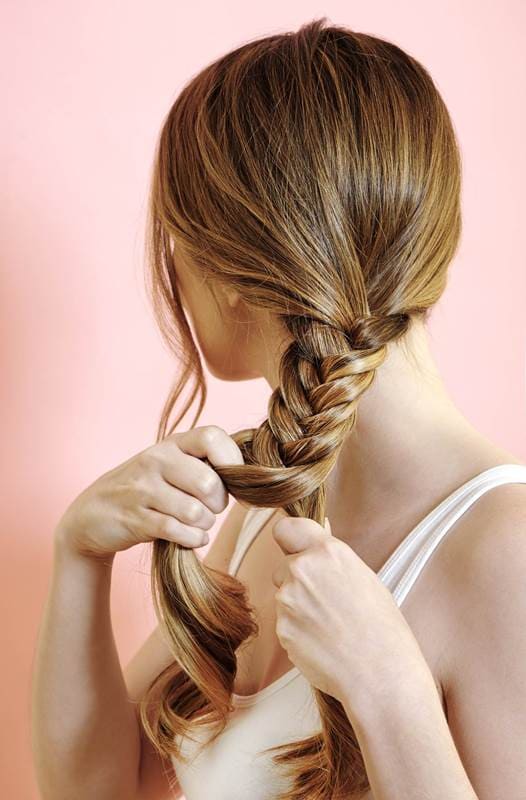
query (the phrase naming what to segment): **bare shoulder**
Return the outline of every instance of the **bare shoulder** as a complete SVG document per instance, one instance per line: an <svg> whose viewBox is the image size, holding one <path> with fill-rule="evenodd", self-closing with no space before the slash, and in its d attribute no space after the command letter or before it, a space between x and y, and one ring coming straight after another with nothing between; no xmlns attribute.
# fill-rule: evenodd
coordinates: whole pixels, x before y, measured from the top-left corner
<svg viewBox="0 0 526 800"><path fill-rule="evenodd" d="M441 600L451 630L473 623L473 615L477 613L487 615L494 609L501 610L500 605L506 602L507 591L502 590L515 585L518 590L523 579L526 562L526 484L515 483L497 486L485 492L455 524L438 549L436 563L441 575Z"/></svg>
<svg viewBox="0 0 526 800"><path fill-rule="evenodd" d="M486 491L456 524L439 547L437 565L440 572L440 614L444 625L441 640L441 674L447 709L448 725L478 797L484 800L497 796L516 798L526 796L525 749L526 733L526 595L524 580L526 572L526 484L517 483L498 486Z"/></svg>
<svg viewBox="0 0 526 800"><path fill-rule="evenodd" d="M471 592L498 586L503 579L510 578L524 567L524 559L526 552L526 483L513 483L494 487L479 497L460 520L458 535L451 531L444 541L444 553L450 588L458 596L459 592L469 598Z"/></svg>

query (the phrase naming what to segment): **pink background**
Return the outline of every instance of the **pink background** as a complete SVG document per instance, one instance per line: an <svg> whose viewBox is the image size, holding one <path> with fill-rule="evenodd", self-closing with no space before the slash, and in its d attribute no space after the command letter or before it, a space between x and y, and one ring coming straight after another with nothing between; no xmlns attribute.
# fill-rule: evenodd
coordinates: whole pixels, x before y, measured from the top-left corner
<svg viewBox="0 0 526 800"><path fill-rule="evenodd" d="M449 107L460 139L464 166L464 231L460 251L451 269L449 287L431 322L432 346L455 400L478 428L526 461L525 390L525 226L524 3L512 2L375 3L302 2L253 4L237 3L100 2L72 3L56 0L40 4L20 0L4 4L4 98L2 208L1 385L2 538L3 653L0 796L28 800L38 797L30 755L28 691L35 638L49 579L52 536L56 522L69 502L100 474L153 443L157 420L175 366L158 334L142 288L142 238L149 169L160 121L184 82L210 60L252 37L292 29L311 18L327 15L331 21L391 39L422 61L430 70ZM116 558L112 597L114 631L124 664L155 624L149 595L148 550L141 545ZM226 384L209 377L210 400L199 424L216 423L230 432L262 421L269 391L264 380Z"/></svg>

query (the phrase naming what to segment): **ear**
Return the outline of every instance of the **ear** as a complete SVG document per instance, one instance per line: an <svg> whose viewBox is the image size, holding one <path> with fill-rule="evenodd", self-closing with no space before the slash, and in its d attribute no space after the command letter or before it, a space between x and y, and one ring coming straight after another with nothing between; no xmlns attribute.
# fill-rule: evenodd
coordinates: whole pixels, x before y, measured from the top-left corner
<svg viewBox="0 0 526 800"><path fill-rule="evenodd" d="M208 284L210 289L214 295L221 295L222 298L230 308L234 308L239 304L241 297L237 290L218 281L213 281Z"/></svg>
<svg viewBox="0 0 526 800"><path fill-rule="evenodd" d="M240 295L235 289L228 287L222 287L222 290L225 296L227 304L232 308L237 307L241 299Z"/></svg>
<svg viewBox="0 0 526 800"><path fill-rule="evenodd" d="M239 311L236 306L239 302L237 292L229 287L225 287L219 280L211 279L202 283L202 288L204 292L208 293L215 305L216 310L219 316L227 318L232 322L237 321L239 315Z"/></svg>

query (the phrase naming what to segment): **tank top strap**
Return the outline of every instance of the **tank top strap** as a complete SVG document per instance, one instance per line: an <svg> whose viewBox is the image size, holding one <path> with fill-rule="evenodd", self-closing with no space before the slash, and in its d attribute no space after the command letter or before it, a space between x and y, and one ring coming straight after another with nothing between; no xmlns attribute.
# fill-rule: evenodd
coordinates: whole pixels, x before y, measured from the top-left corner
<svg viewBox="0 0 526 800"><path fill-rule="evenodd" d="M398 605L402 604L433 553L458 519L487 491L494 487L508 483L526 483L526 465L512 463L498 465L486 469L463 484L455 490L425 516L398 546L378 572L378 577L391 592ZM277 509L270 507L253 507L248 510L239 533L229 565L228 574L235 575L247 551L259 532Z"/></svg>
<svg viewBox="0 0 526 800"><path fill-rule="evenodd" d="M497 465L481 472L461 486L430 512L402 543L381 570L379 576L391 591L396 602L400 607L435 550L459 518L484 494L492 488L509 483L526 483L526 465L510 463Z"/></svg>
<svg viewBox="0 0 526 800"><path fill-rule="evenodd" d="M239 568L242 560L253 541L261 529L276 510L274 507L253 507L250 507L244 518L242 526L239 532L232 556L228 568L228 574L234 576Z"/></svg>

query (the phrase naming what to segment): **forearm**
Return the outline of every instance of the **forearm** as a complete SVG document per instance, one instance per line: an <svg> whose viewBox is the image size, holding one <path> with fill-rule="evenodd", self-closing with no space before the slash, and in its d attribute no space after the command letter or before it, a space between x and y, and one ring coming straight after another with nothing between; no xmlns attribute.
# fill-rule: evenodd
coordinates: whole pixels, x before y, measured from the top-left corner
<svg viewBox="0 0 526 800"><path fill-rule="evenodd" d="M78 555L69 550L56 537L51 585L40 625L32 677L32 741L37 778L43 800L65 800L74 797L78 800L96 797L100 800L136 797L140 758L140 734L134 706L129 700L112 631L110 614L111 556L104 561Z"/></svg>
<svg viewBox="0 0 526 800"><path fill-rule="evenodd" d="M463 766L449 729L433 678L430 674L416 678L413 684L394 688L392 692L384 694L382 701L370 703L358 712L350 697L343 705L355 731L360 746L374 800L436 800L478 800Z"/></svg>

